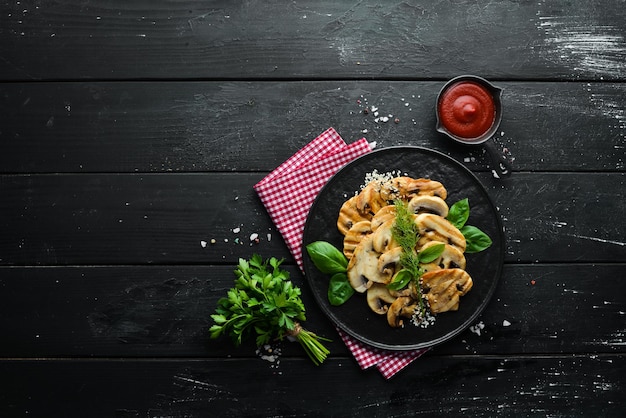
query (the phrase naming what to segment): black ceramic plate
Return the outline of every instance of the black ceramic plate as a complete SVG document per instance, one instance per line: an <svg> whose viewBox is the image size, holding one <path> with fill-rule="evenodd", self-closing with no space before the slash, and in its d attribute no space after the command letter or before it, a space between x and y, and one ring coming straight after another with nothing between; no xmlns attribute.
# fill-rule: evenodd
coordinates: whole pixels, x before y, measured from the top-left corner
<svg viewBox="0 0 626 418"><path fill-rule="evenodd" d="M386 316L374 314L367 305L365 294L356 293L344 304L338 307L330 305L327 298L329 277L316 270L304 247L304 267L306 278L318 303L327 316L340 328L357 339L375 347L392 350L403 350L429 347L450 339L472 325L492 297L501 273L504 257L504 243L503 232L499 215L482 184L469 170L453 159L436 151L415 147L393 147L373 151L353 161L340 170L323 188L313 204L305 225L303 245L320 240L329 242L338 248L342 248L343 237L337 230L336 223L339 211L343 203L358 191L365 180L366 174L376 170L381 173L396 172L415 178L424 177L439 181L445 186L448 192L447 202L449 206L461 199L469 198L470 216L466 224L478 227L490 236L493 242L492 246L482 252L466 255L467 263L466 269L473 279L473 289L462 297L458 311L439 314L434 324L427 328L417 327L406 321L403 328L393 329L387 323Z"/></svg>

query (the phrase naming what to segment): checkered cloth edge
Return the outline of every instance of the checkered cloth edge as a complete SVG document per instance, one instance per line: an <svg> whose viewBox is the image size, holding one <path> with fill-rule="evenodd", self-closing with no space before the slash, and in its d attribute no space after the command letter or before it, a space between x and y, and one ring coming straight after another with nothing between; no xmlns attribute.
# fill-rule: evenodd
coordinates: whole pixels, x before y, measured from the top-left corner
<svg viewBox="0 0 626 418"><path fill-rule="evenodd" d="M331 177L343 166L357 157L371 151L367 140L363 138L347 146L334 129L330 128L304 148L304 152L298 152L269 175L254 186L256 191L286 243L298 265L302 270L302 256L301 247L303 230L309 210L320 190Z"/></svg>
<svg viewBox="0 0 626 418"><path fill-rule="evenodd" d="M369 346L351 337L340 329L336 329L343 341L350 350L361 368L366 369L375 366L387 380L389 379L414 361L429 350L429 348L415 350L401 351L396 351L384 350Z"/></svg>
<svg viewBox="0 0 626 418"><path fill-rule="evenodd" d="M308 213L318 193L330 178L346 164L354 159L371 151L366 139L362 138L351 144L346 144L340 136L333 128L329 128L293 155L254 186L256 191L274 223L285 241L298 266L302 269L302 237ZM385 378L389 379L428 350L393 351L381 350L362 343L338 329L339 334L363 370L375 366Z"/></svg>

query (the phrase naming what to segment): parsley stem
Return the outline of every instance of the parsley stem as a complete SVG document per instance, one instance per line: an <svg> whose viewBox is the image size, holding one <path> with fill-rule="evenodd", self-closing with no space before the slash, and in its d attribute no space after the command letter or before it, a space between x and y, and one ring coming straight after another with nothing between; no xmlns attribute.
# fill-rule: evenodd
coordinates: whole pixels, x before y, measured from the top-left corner
<svg viewBox="0 0 626 418"><path fill-rule="evenodd" d="M319 340L331 341L327 339L319 336L312 332L305 330L297 323L295 328L291 334L301 345L309 357L314 363L316 365L320 365L327 357L330 352Z"/></svg>

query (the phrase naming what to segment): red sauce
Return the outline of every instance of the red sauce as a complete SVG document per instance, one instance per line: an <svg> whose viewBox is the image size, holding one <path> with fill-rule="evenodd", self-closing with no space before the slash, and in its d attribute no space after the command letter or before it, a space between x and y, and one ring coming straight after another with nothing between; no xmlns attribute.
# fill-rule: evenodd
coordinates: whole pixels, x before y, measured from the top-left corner
<svg viewBox="0 0 626 418"><path fill-rule="evenodd" d="M494 100L492 95L486 88L479 84L474 82L461 81L454 84L445 90L441 96L438 105L438 109L440 121L447 131L454 135L462 138L471 139L480 137L490 129L494 122L496 114Z"/></svg>

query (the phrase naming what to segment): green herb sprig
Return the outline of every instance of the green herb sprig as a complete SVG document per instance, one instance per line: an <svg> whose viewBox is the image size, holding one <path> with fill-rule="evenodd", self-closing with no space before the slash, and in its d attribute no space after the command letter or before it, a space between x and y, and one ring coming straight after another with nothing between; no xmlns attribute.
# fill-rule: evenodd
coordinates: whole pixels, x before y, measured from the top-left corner
<svg viewBox="0 0 626 418"><path fill-rule="evenodd" d="M492 245L492 241L489 236L477 227L465 224L469 220L470 209L469 200L466 198L457 202L450 207L447 219L456 227L457 227L464 236L466 240L466 253L475 253L480 252L488 248Z"/></svg>
<svg viewBox="0 0 626 418"><path fill-rule="evenodd" d="M350 284L347 277L347 272L348 260L342 252L331 244L325 241L318 241L310 243L306 246L306 250L317 269L321 272L325 274L331 275L328 288L327 295L330 304L334 306L339 306L345 303L354 294L354 290Z"/></svg>
<svg viewBox="0 0 626 418"><path fill-rule="evenodd" d="M426 307L422 295L421 287L419 279L425 273L420 264L431 262L435 260L441 255L445 248L445 244L436 244L422 251L416 252L416 248L420 237L418 229L413 219L413 214L408 208L407 204L399 199L394 202L396 216L392 231L392 235L394 239L402 249L400 260L401 269L387 286L390 290L399 290L405 288L412 280L418 293L418 302L421 315L425 315Z"/></svg>
<svg viewBox="0 0 626 418"><path fill-rule="evenodd" d="M217 338L224 334L230 336L236 346L256 334L256 345L261 346L268 343L273 339L281 340L286 337L291 337L299 342L314 364L319 365L327 358L329 351L321 342L328 340L302 328L300 323L306 320L304 305L300 297L302 291L289 280L289 273L279 267L283 261L272 257L264 261L261 256L254 254L249 261L240 258L236 271L235 287L227 291L226 296L218 300L217 308L211 317L215 323L210 329L211 338Z"/></svg>

